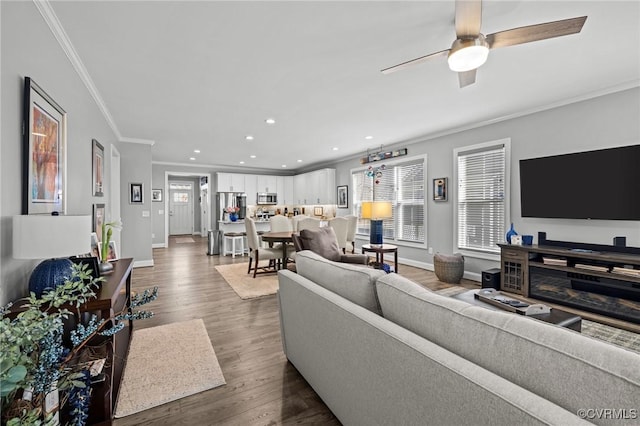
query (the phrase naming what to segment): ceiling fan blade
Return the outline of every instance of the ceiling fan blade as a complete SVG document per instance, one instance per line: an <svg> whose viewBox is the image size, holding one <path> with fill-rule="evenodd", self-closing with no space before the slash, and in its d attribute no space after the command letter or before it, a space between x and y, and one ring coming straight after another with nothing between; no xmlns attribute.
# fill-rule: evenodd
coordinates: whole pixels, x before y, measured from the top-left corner
<svg viewBox="0 0 640 426"><path fill-rule="evenodd" d="M486 36L486 41L492 49L520 44L568 35L580 32L588 16L580 17L545 23L521 27L490 34Z"/></svg>
<svg viewBox="0 0 640 426"><path fill-rule="evenodd" d="M482 17L482 4L481 0L456 0L455 7L455 26L457 38L475 37L480 33Z"/></svg>
<svg viewBox="0 0 640 426"><path fill-rule="evenodd" d="M460 88L470 85L474 83L475 83L476 77L476 73L477 69L474 69L469 71L463 72L459 72L458 75L459 82Z"/></svg>
<svg viewBox="0 0 640 426"><path fill-rule="evenodd" d="M406 68L415 65L419 64L431 59L438 57L448 55L449 49L441 51L410 60L406 62L397 65L381 70L382 74L389 74Z"/></svg>

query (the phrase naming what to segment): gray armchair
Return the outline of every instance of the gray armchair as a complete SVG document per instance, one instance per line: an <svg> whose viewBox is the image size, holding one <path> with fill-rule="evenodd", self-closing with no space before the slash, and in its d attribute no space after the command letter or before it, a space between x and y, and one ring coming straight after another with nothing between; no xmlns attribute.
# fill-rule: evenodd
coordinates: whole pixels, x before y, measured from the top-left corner
<svg viewBox="0 0 640 426"><path fill-rule="evenodd" d="M293 243L296 251L309 250L327 259L338 262L367 265L368 261L368 256L359 254L343 254L341 249L339 248L337 239L334 230L330 227L323 227L318 229L304 229L298 234L292 234Z"/></svg>

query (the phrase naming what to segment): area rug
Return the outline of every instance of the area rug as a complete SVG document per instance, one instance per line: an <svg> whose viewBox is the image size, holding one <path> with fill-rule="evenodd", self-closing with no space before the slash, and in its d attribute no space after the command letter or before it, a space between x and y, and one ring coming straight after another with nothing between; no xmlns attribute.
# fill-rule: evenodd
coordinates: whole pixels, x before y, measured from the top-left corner
<svg viewBox="0 0 640 426"><path fill-rule="evenodd" d="M640 353L640 334L624 330L599 323L587 320L583 318L581 329L582 334L619 346L632 351ZM449 297L469 291L469 289L461 286L454 286L436 291L436 293Z"/></svg>
<svg viewBox="0 0 640 426"><path fill-rule="evenodd" d="M134 330L116 407L115 417L120 418L194 394L226 384L214 350L202 319L189 320L145 329Z"/></svg>
<svg viewBox="0 0 640 426"><path fill-rule="evenodd" d="M275 294L278 289L278 281L277 274L258 274L255 279L252 274L247 274L248 263L236 263L238 264L221 265L215 266L216 270L220 273L228 284L236 293L242 299L250 299Z"/></svg>
<svg viewBox="0 0 640 426"><path fill-rule="evenodd" d="M179 237L175 238L175 243L179 244L186 243L195 243L195 240L191 237Z"/></svg>

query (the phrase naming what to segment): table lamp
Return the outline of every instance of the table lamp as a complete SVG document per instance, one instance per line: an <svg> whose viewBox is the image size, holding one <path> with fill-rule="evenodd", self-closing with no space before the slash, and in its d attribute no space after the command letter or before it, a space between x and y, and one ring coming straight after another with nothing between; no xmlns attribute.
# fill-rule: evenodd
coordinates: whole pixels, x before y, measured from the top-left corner
<svg viewBox="0 0 640 426"><path fill-rule="evenodd" d="M67 258L71 256L89 253L91 249L91 216L20 215L13 217L13 257L17 259L46 259L36 266L31 275L29 282L29 291L40 297L45 290L52 289L61 284L71 276L72 262Z"/></svg>
<svg viewBox="0 0 640 426"><path fill-rule="evenodd" d="M388 201L370 201L368 202L362 202L361 217L364 219L370 219L370 244L383 245L383 220L392 218L392 203Z"/></svg>

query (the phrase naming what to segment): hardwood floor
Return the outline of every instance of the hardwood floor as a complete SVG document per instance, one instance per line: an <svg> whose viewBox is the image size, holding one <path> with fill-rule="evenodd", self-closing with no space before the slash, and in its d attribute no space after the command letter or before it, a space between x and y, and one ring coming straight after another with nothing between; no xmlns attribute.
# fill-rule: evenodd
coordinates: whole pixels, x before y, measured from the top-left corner
<svg viewBox="0 0 640 426"><path fill-rule="evenodd" d="M247 262L248 257L206 256L206 238L193 237L195 243L176 243L175 237L170 239L168 248L154 250L154 267L133 269L132 289L138 291L155 285L159 287L159 298L144 307L156 313L152 319L135 322L136 329L199 318L203 319L227 383L223 386L114 421L115 426L138 425L260 425L305 424L340 425L338 421L297 371L286 359L282 351L276 295L242 301L215 270L214 265ZM401 274L429 288L436 290L450 285L439 282L433 273L402 264ZM479 288L476 283L464 280L462 285L471 288Z"/></svg>

